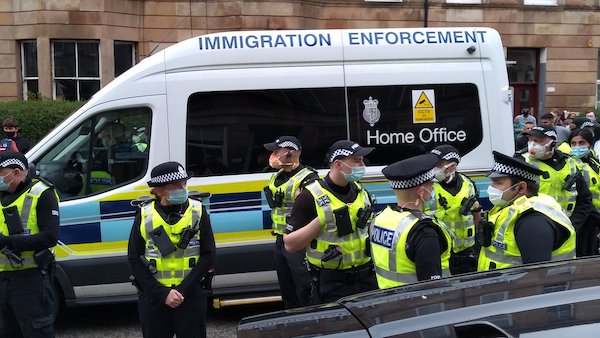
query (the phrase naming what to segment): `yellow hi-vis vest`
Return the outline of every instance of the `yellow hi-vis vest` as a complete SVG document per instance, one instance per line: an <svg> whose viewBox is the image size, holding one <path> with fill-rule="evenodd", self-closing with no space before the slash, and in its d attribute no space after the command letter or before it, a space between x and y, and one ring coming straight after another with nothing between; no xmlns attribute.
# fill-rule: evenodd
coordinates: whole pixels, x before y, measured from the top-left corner
<svg viewBox="0 0 600 338"><path fill-rule="evenodd" d="M595 171L593 168L600 169L600 164L597 160L590 156L590 162L593 162L593 166L590 164L582 162L582 173L589 189L592 195L592 202L596 209L600 212L600 173Z"/></svg>
<svg viewBox="0 0 600 338"><path fill-rule="evenodd" d="M307 167L300 170L285 182L281 183L279 186L275 186L275 181L276 177L284 172L283 168L275 174L273 174L267 187L271 190L273 197L279 191L283 194L282 205L278 207L273 208L271 212L272 223L272 227L275 233L282 235L284 234L284 230L287 224L287 220L291 213L296 198L295 194L303 180L314 171Z"/></svg>
<svg viewBox="0 0 600 338"><path fill-rule="evenodd" d="M462 207L463 201L475 195L475 189L474 185L468 178L461 174L459 174L462 180L462 184L461 188L455 196L449 192L439 183L435 182L433 186L434 190L435 201L432 205L430 209L426 209L424 213L435 215L438 220L443 222L446 226L450 228L454 235L452 248L454 252L460 252L471 247L475 244L475 226L472 214L463 215L459 213ZM445 204L440 202L445 200Z"/></svg>
<svg viewBox="0 0 600 338"><path fill-rule="evenodd" d="M38 201L43 192L52 188L42 181L38 181L23 193L12 203L4 208L15 206L17 207L24 230L23 234L17 234L12 236L29 236L39 233L39 228L37 222L37 207ZM10 271L21 270L38 267L33 258L34 251L24 251L19 254L22 260L22 265L15 262L11 262L6 255L0 253L0 272L5 271ZM3 212L0 212L0 232L5 236L9 236L8 227L5 221Z"/></svg>
<svg viewBox="0 0 600 338"><path fill-rule="evenodd" d="M572 175L576 175L582 169L577 160L571 157L567 157L565 165L558 171L557 171L545 163L532 157L528 154L524 154L526 161L532 165L546 172L548 177L540 176L540 187L539 192L553 197L565 211L569 217L570 217L575 207L577 194L576 185L575 183L570 187L567 190L563 189L567 176Z"/></svg>
<svg viewBox="0 0 600 338"><path fill-rule="evenodd" d="M347 204L341 201L332 193L323 187L320 181L316 181L306 186L306 188L312 195L315 201L315 205L321 228L320 232L306 249L306 254L308 262L317 267L327 269L338 269L342 270L363 265L367 263L371 260L367 247L368 235L368 224L363 228L357 227L358 213L361 208L370 208L371 202L367 191L361 188L361 186L356 182L348 184L355 184L359 192L355 200L351 203ZM340 237L337 233L336 222L334 211L343 207L348 207L348 212L352 226L352 233ZM325 262L321 261L325 252L331 245L337 246L341 251L341 255Z"/></svg>
<svg viewBox="0 0 600 338"><path fill-rule="evenodd" d="M418 282L415 261L411 261L407 254L406 250L408 235L415 224L421 219L408 211L399 212L389 207L387 207L375 217L372 223L370 234L372 256L375 267L379 289L383 289ZM435 218L431 218L436 227L437 233L443 236L447 244L446 249L441 255L442 276L446 277L450 276L449 265L450 253L452 240L448 232L436 222Z"/></svg>
<svg viewBox="0 0 600 338"><path fill-rule="evenodd" d="M575 247L576 239L575 230L568 217L557 202L552 197L542 194L528 198L524 195L517 199L510 205L501 209L494 207L490 212L489 219L494 225L494 232L492 236L492 244L488 247L482 247L480 252L478 264L478 271L483 271L490 270L490 263L495 263L497 269L510 267L522 264L521 254L516 241L514 230L515 225L520 216L525 212L532 209L543 214L562 227L568 230L570 234L569 238L558 248L552 252L551 260L562 260L575 258Z"/></svg>
<svg viewBox="0 0 600 338"><path fill-rule="evenodd" d="M188 198L189 204L182 217L175 225L169 225L154 208L155 200L142 206L140 232L146 243L146 247L144 256L151 264L155 263L157 272L154 276L158 282L167 287L172 287L180 284L183 280L191 271L193 267L199 264L200 252L200 231L190 242L186 249L182 249L177 246L182 232L185 228L189 227L198 229L202 215L202 202ZM150 236L149 231L162 226L172 243L176 246L177 250L164 257L162 255Z"/></svg>

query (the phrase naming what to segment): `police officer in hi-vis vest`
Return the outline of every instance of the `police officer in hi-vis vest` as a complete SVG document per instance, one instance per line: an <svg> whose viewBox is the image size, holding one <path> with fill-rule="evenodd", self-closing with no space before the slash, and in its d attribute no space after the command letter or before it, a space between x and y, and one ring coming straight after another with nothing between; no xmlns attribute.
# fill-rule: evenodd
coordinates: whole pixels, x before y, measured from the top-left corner
<svg viewBox="0 0 600 338"><path fill-rule="evenodd" d="M388 206L376 216L371 225L370 236L372 255L376 270L378 284L381 289L412 283L423 280L437 279L450 275L449 263L452 241L450 236L443 226L433 217L423 212L424 206L433 202L433 193L432 180L434 176L433 169L438 161L436 155L430 154L425 154L406 159L392 164L384 168L382 172L389 181L397 200L396 204Z"/></svg>
<svg viewBox="0 0 600 338"><path fill-rule="evenodd" d="M25 337L54 337L54 307L55 301L52 289L54 265L54 255L51 250L57 243L59 227L59 213L58 198L54 188L49 183L27 178L28 162L23 154L11 151L0 152L0 198L3 210L0 214L0 337L6 338Z"/></svg>
<svg viewBox="0 0 600 338"><path fill-rule="evenodd" d="M556 131L548 126L542 125L533 128L526 133L529 139L527 152L521 154L527 162L545 172L540 179L539 191L552 197L559 203L566 212L577 233L583 228L594 208L592 201L592 195L582 173L582 162L556 149Z"/></svg>
<svg viewBox="0 0 600 338"><path fill-rule="evenodd" d="M306 248L306 256L310 266L313 280L313 288L311 296L311 303L322 303L331 302L348 295L375 289L376 281L368 245L368 225L371 219L372 205L370 194L357 182L365 175L364 157L374 149L363 147L353 141L343 140L335 143L330 147L327 155L330 171L323 180L318 180L306 186L297 198L284 237L285 248L291 253Z"/></svg>
<svg viewBox="0 0 600 338"><path fill-rule="evenodd" d="M267 201L272 210L271 213L273 233L276 237L275 256L275 262L279 284L284 305L287 309L297 307L309 305L310 299L311 277L306 262L306 253L304 249L291 253L287 252L284 247L283 236L287 221L291 214L292 208L297 196L305 186L319 178L317 172L312 168L300 164L301 145L299 140L292 136L281 136L273 142L263 145L267 150L272 151L268 164L275 169L280 169L277 173L273 174L268 185L264 190Z"/></svg>
<svg viewBox="0 0 600 338"><path fill-rule="evenodd" d="M140 291L138 307L144 337L171 338L175 334L178 338L187 337L206 337L205 319L207 308L206 294L202 284L203 280L214 266L215 254L215 244L208 213L200 201L188 197L187 182L189 177L182 165L176 162L167 162L154 167L151 172L151 179L148 183L155 198L146 203L142 203L134 221L129 241L128 260L130 271L135 278L134 282Z"/></svg>
<svg viewBox="0 0 600 338"><path fill-rule="evenodd" d="M455 170L461 159L460 154L456 148L450 145L440 145L430 151L438 157L438 162L433 170L437 182L433 183L434 193L434 202L425 208L426 213L434 215L452 231L453 237L452 251L450 261L450 271L452 275L476 271L479 248L476 244L476 225L480 219L480 208L477 200L478 192L474 183L466 176Z"/></svg>
<svg viewBox="0 0 600 338"><path fill-rule="evenodd" d="M479 257L478 266L478 271L483 271L510 267L523 264L553 260L571 259L575 257L575 230L563 209L552 197L538 192L540 177L544 172L519 158L515 158L493 151L494 165L489 175L491 182L488 191L490 202L495 206L489 211L488 220L480 225L480 241L482 246Z"/></svg>

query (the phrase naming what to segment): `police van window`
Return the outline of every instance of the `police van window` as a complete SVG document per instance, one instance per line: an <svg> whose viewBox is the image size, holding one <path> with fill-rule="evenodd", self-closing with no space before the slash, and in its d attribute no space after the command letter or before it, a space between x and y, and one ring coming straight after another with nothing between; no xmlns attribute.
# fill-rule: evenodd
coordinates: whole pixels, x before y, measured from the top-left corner
<svg viewBox="0 0 600 338"><path fill-rule="evenodd" d="M311 88L307 89L262 90L197 93L191 96L188 102L187 127L187 169L193 172L195 176L205 176L226 174L255 173L270 171L268 164L269 152L264 149L263 144L274 141L280 135L292 135L298 137L303 146L302 162L316 168L323 168L326 150L334 141L347 138L347 132L344 93L344 88Z"/></svg>
<svg viewBox="0 0 600 338"><path fill-rule="evenodd" d="M62 201L96 194L133 181L143 176L147 169L150 133L151 114L149 108L134 108L104 112L83 122L45 154L36 165L36 170L39 175L54 184Z"/></svg>
<svg viewBox="0 0 600 338"><path fill-rule="evenodd" d="M439 85L420 85L357 87L348 88L350 137L362 144L375 147L375 151L370 154L367 159L370 165L387 165L396 161L426 152L440 144L452 144L464 155L474 149L481 143L483 136L478 90L475 84L443 84Z"/></svg>

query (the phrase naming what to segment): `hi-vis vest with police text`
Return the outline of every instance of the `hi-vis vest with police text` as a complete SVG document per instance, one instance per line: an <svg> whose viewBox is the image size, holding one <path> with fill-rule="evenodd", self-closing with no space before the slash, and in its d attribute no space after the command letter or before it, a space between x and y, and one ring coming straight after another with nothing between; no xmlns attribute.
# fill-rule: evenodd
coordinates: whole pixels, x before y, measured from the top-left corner
<svg viewBox="0 0 600 338"><path fill-rule="evenodd" d="M600 163L591 156L590 157L590 164L582 162L582 172L583 176L592 195L592 202L596 210L600 212L600 173L595 170L600 170Z"/></svg>
<svg viewBox="0 0 600 338"><path fill-rule="evenodd" d="M462 215L460 211L464 200L476 195L474 184L468 178L461 174L458 174L462 180L461 188L455 196L449 192L440 184L436 182L433 184L434 190L435 201L432 205L431 209L425 210L425 213L435 215L438 220L441 221L454 232L452 248L454 252L460 252L471 247L475 244L475 226L472 214Z"/></svg>
<svg viewBox="0 0 600 338"><path fill-rule="evenodd" d="M277 177L285 171L283 169L279 170L276 174L272 175L268 187L274 197L279 190L283 194L282 205L272 209L271 213L272 223L272 227L275 233L282 235L284 234L284 230L287 224L287 220L291 213L296 197L296 192L303 181L306 177L315 172L307 167L305 167L297 172L297 173L279 186L275 186L275 181Z"/></svg>
<svg viewBox="0 0 600 338"><path fill-rule="evenodd" d="M421 219L409 211L398 212L389 206L375 217L372 223L370 236L372 256L375 267L379 289L383 289L418 282L415 262L409 259L406 251L408 235L413 227ZM446 244L446 250L442 253L440 258L443 277L450 276L449 265L450 253L452 240L448 232L433 219L433 223L437 226L438 234L443 234Z"/></svg>
<svg viewBox="0 0 600 338"><path fill-rule="evenodd" d="M182 249L177 246L182 232L185 228L189 227L198 229L202 215L202 202L192 199L188 199L189 204L182 217L176 224L172 225L168 224L154 208L155 201L143 205L141 217L140 232L146 243L144 256L150 264L155 263L156 270L158 271L154 276L158 282L165 286L170 287L179 285L183 280L191 271L193 267L199 264L200 254L200 230L196 235L189 243L186 249ZM176 246L177 250L164 257L162 255L150 236L149 231L162 226L172 243Z"/></svg>
<svg viewBox="0 0 600 338"><path fill-rule="evenodd" d="M548 173L548 177L540 176L540 185L539 192L553 197L565 211L569 217L570 217L575 207L577 194L576 185L575 183L566 190L563 187L568 175L572 176L577 175L581 168L580 164L581 162L571 157L567 157L565 165L558 171L557 171L545 163L532 157L527 154L523 154L525 160L532 165Z"/></svg>
<svg viewBox="0 0 600 338"><path fill-rule="evenodd" d="M480 252L478 264L478 271L484 271L492 269L491 263L495 263L495 269L506 268L522 264L521 254L516 242L514 228L519 217L525 212L532 209L545 215L561 227L565 228L570 234L569 238L558 248L552 252L551 260L562 260L575 258L575 247L576 239L575 230L568 217L557 202L551 196L541 194L529 198L522 196L515 200L511 205L501 208L494 207L490 212L488 220L494 224L494 232L492 236L492 244L488 247L482 247Z"/></svg>
<svg viewBox="0 0 600 338"><path fill-rule="evenodd" d="M38 201L43 192L52 188L41 181L37 181L27 190L23 193L12 203L4 208L16 206L25 232L12 236L29 236L39 233L39 227L37 223L37 207ZM21 270L38 267L33 258L34 251L24 251L19 254L22 260L22 265L15 262L10 261L6 255L0 253L0 271L8 271ZM0 212L0 232L5 236L9 236L8 226L5 221L3 212ZM58 195L55 194L58 199Z"/></svg>
<svg viewBox="0 0 600 338"><path fill-rule="evenodd" d="M348 184L355 184L359 192L355 200L351 203L346 204L340 200L332 193L323 187L318 179L305 187L312 195L314 199L318 217L321 227L320 232L306 249L306 254L308 262L317 267L327 269L346 269L363 265L369 262L371 258L367 248L368 234L368 224L363 228L357 227L357 223L359 210L363 208L367 209L371 207L371 202L367 191L361 188L360 184L353 182ZM336 218L334 212L338 209L347 207L352 227L352 232L341 237L337 235ZM337 246L339 251L341 248L341 255L325 262L321 261L325 252L330 245Z"/></svg>

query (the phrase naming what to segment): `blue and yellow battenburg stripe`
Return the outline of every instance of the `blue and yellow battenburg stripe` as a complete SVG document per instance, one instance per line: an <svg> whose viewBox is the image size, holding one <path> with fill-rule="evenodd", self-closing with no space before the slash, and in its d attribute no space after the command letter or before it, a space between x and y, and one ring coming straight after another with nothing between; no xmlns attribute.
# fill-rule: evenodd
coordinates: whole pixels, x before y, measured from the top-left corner
<svg viewBox="0 0 600 338"><path fill-rule="evenodd" d="M131 206L130 201L149 194L147 186L135 188L133 192L114 194L102 200L67 206L61 206L61 219L60 238L61 244L57 248L57 257L122 254L127 251L127 242L137 207ZM203 203L209 212L217 246L227 245L236 246L253 243L272 241L270 209L262 191L268 181L251 181L242 183L232 183L197 186L189 186L188 189L211 193L210 198L204 198ZM375 198L375 211L381 210L388 204L395 203L395 197L387 181L379 181L362 184ZM487 204L487 188L490 180L483 176L472 177L480 193L480 198Z"/></svg>

